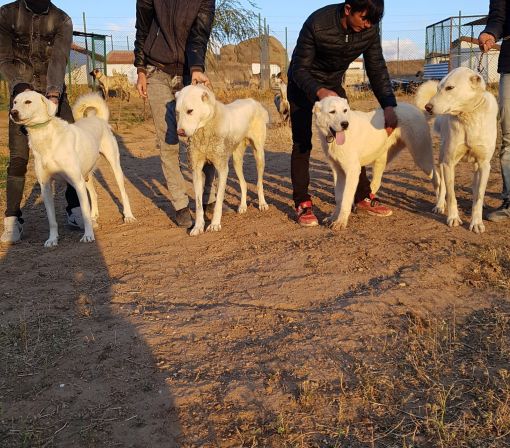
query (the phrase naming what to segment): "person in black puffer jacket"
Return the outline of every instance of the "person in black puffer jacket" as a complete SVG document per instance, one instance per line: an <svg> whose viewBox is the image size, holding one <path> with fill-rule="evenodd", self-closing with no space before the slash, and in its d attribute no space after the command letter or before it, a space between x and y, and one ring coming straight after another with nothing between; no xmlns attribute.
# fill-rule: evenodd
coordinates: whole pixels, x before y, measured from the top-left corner
<svg viewBox="0 0 510 448"><path fill-rule="evenodd" d="M209 80L205 72L205 57L215 12L215 0L136 0L136 37L134 53L138 76L137 89L141 96L148 99L154 121L158 143L160 149L162 166L173 207L176 211L175 220L179 227L189 228L192 224L187 187L180 168L179 145L175 112L175 92L191 82L209 84ZM214 208L215 196L214 179L215 171L212 165L206 164L204 168L205 178L204 201L206 213Z"/></svg>
<svg viewBox="0 0 510 448"><path fill-rule="evenodd" d="M48 0L19 0L3 5L0 9L0 72L10 86L10 105L17 94L27 90L34 90L44 95L58 105L57 115L70 123L74 121L65 90L64 79L72 42L73 25L70 17ZM29 156L28 140L25 127L9 121L9 161L6 190L7 202L4 221L4 230L0 238L0 242L9 244L16 243L22 238L23 224L21 205ZM75 228L84 228L78 196L74 188L68 184L66 192L68 225Z"/></svg>
<svg viewBox="0 0 510 448"><path fill-rule="evenodd" d="M499 94L498 98L502 136L502 141L499 156L503 182L502 197L503 201L500 207L493 211L487 214L487 219L494 222L506 221L510 219L510 42L509 38L510 34L510 1L504 0L491 0L489 10L486 27L479 36L479 44L480 48L483 52L487 52L495 45L497 40L504 38L498 60L498 72L500 73Z"/></svg>
<svg viewBox="0 0 510 448"><path fill-rule="evenodd" d="M397 106L382 50L379 23L384 13L384 0L346 0L345 3L326 6L312 13L302 27L290 63L288 73L288 97L290 104L293 145L291 159L291 173L294 199L298 223L304 226L318 226L318 220L313 212L311 198L308 192L309 182L309 162L312 145L312 110L314 102L330 95L346 97L346 93L341 84L344 75L349 66L354 60L363 55L365 68L373 91L384 112L386 129L389 134L397 125L397 118L393 108ZM372 195L365 168L362 169L355 197L356 208L374 215L383 216L391 215L391 209L384 206Z"/></svg>

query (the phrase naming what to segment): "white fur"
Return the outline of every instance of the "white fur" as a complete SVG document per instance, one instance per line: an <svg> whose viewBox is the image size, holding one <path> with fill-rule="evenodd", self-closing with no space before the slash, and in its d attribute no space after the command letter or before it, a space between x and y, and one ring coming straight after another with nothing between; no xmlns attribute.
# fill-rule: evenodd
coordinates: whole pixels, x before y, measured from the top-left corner
<svg viewBox="0 0 510 448"><path fill-rule="evenodd" d="M496 100L492 94L486 91L486 86L482 77L469 68L461 67L451 72L439 82L430 81L419 87L417 94L417 104L436 116L434 130L441 136L440 161L440 173L441 185L437 205L434 210L437 213L444 213L447 208L447 223L450 227L461 225L454 188L455 166L464 157L475 164L472 187L473 193L471 220L469 229L479 234L486 231L482 219L484 196L490 172L490 162L495 149L497 134L497 117L498 109Z"/></svg>
<svg viewBox="0 0 510 448"><path fill-rule="evenodd" d="M290 125L290 105L287 96L287 85L281 78L277 78L277 85L279 92L276 93L274 97L274 102L279 114L280 114L281 122L286 125Z"/></svg>
<svg viewBox="0 0 510 448"><path fill-rule="evenodd" d="M121 193L125 223L136 220L132 214L128 197L125 190L123 173L121 168L117 142L107 122L109 114L106 104L97 94L88 94L79 98L73 109L73 114L76 120L76 124L70 124L55 116L56 105L38 93L30 90L15 96L10 118L17 123L25 126L28 132L29 145L34 154L35 170L41 189L48 217L50 229L49 238L45 243L46 247L56 246L58 242L58 231L51 182L53 178L62 178L76 189L84 221L84 234L80 241L85 242L94 241L93 223L98 219L97 195L93 183L93 172L100 153L107 159L111 166ZM87 190L90 196L90 204L87 195Z"/></svg>
<svg viewBox="0 0 510 448"><path fill-rule="evenodd" d="M205 225L202 200L203 190L202 170L205 163L211 162L215 167L219 175L216 202L212 220L206 231L221 231L222 207L228 173L229 158L233 154L234 166L241 187L241 201L237 212L244 213L247 209L247 188L243 173L243 157L248 144L252 147L256 162L258 177L257 185L259 209L265 211L268 207L263 193L264 153L264 145L266 137L266 126L268 122L268 113L261 104L252 99L237 100L227 105L218 102L212 91L201 85L191 85L177 92L176 110L178 117L177 129L180 136L188 139L188 146L193 176L196 204L196 217L194 226L190 234L194 236L203 233Z"/></svg>
<svg viewBox="0 0 510 448"><path fill-rule="evenodd" d="M336 207L332 215L325 222L335 229L344 229L347 225L362 166L372 165L373 171L371 189L374 194L378 191L386 164L390 161L406 146L409 150L415 162L432 180L436 194L439 187L438 177L434 167L431 137L429 127L423 113L412 104L400 103L395 109L398 119L398 126L389 137L384 127L384 114L381 108L371 112L351 111L346 99L331 96L316 102L313 110L323 150L332 169L334 178ZM339 144L336 136L341 136Z"/></svg>

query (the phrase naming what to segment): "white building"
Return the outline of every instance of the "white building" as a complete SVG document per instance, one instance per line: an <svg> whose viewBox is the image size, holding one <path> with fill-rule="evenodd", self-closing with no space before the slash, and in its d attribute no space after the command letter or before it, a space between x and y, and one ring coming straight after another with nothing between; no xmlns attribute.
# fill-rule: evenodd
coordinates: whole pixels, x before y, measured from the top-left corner
<svg viewBox="0 0 510 448"><path fill-rule="evenodd" d="M129 82L136 85L137 77L137 71L134 65L134 55L133 51L121 50L116 51L112 51L107 54L107 75L112 76L114 73L127 75Z"/></svg>

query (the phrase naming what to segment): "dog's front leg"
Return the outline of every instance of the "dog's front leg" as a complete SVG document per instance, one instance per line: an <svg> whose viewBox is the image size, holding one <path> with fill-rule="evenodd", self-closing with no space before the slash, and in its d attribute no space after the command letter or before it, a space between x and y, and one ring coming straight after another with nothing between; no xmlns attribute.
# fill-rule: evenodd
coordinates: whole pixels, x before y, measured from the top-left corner
<svg viewBox="0 0 510 448"><path fill-rule="evenodd" d="M44 244L45 247L54 247L58 245L58 227L55 214L55 207L54 202L53 193L50 180L48 178L45 182L40 181L42 195L46 210L49 223L49 237Z"/></svg>
<svg viewBox="0 0 510 448"><path fill-rule="evenodd" d="M446 188L446 199L448 215L447 216L447 222L448 226L453 227L462 225L462 222L459 216L457 202L455 194L454 186L455 176L455 163L452 159L445 162L441 161L441 167L444 177L445 184Z"/></svg>
<svg viewBox="0 0 510 448"><path fill-rule="evenodd" d="M204 184L202 171L205 163L206 162L202 160L193 164L193 183L195 195L196 209L195 223L193 228L190 232L190 236L196 236L201 234L204 232L205 222L204 217L203 202L202 198L203 194Z"/></svg>
<svg viewBox="0 0 510 448"><path fill-rule="evenodd" d="M351 211L357 186L359 181L359 177L361 170L361 166L358 165L350 168L345 174L345 182L343 191L335 191L335 195L339 197L340 201L340 211L336 220L332 223L331 228L335 230L340 230L346 228ZM338 172L337 186L341 189L341 185L338 181L341 177Z"/></svg>
<svg viewBox="0 0 510 448"><path fill-rule="evenodd" d="M444 166L440 164L437 174L438 178L438 187L436 197L436 204L432 211L437 214L444 214L446 206L446 188L444 172Z"/></svg>
<svg viewBox="0 0 510 448"><path fill-rule="evenodd" d="M330 165L332 170L333 176L334 189L335 201L335 208L332 214L324 219L323 222L326 226L332 227L337 220L339 216L341 207L341 203L343 192L345 188L345 175L340 166L334 162L330 161Z"/></svg>
<svg viewBox="0 0 510 448"><path fill-rule="evenodd" d="M221 231L221 224L222 210L226 185L228 174L228 159L222 163L222 165L217 167L218 175L218 184L215 207L212 220L210 224L207 229L208 232L213 231Z"/></svg>
<svg viewBox="0 0 510 448"><path fill-rule="evenodd" d="M472 216L469 229L477 233L483 233L485 229L482 216L483 210L483 205L485 192L490 172L490 160L485 160L487 161L478 162L478 169L474 172L472 191L473 189L473 193Z"/></svg>

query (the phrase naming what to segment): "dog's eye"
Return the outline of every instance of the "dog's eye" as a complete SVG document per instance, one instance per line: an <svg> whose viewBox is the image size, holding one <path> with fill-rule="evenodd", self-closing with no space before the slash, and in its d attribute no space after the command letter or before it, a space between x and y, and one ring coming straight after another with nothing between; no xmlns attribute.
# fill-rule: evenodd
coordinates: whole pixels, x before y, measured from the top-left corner
<svg viewBox="0 0 510 448"><path fill-rule="evenodd" d="M188 111L187 109L187 114L190 115L192 114L193 110L194 109L189 109Z"/></svg>
<svg viewBox="0 0 510 448"><path fill-rule="evenodd" d="M348 110L346 109L345 108L343 112L346 113L347 113Z"/></svg>
<svg viewBox="0 0 510 448"><path fill-rule="evenodd" d="M445 89L446 91L450 91L450 90L454 89L454 86L446 86Z"/></svg>
<svg viewBox="0 0 510 448"><path fill-rule="evenodd" d="M336 112L336 110L332 110L328 113L333 114L337 113Z"/></svg>
<svg viewBox="0 0 510 448"><path fill-rule="evenodd" d="M23 103L26 104L30 104L33 102L29 100L27 100Z"/></svg>

